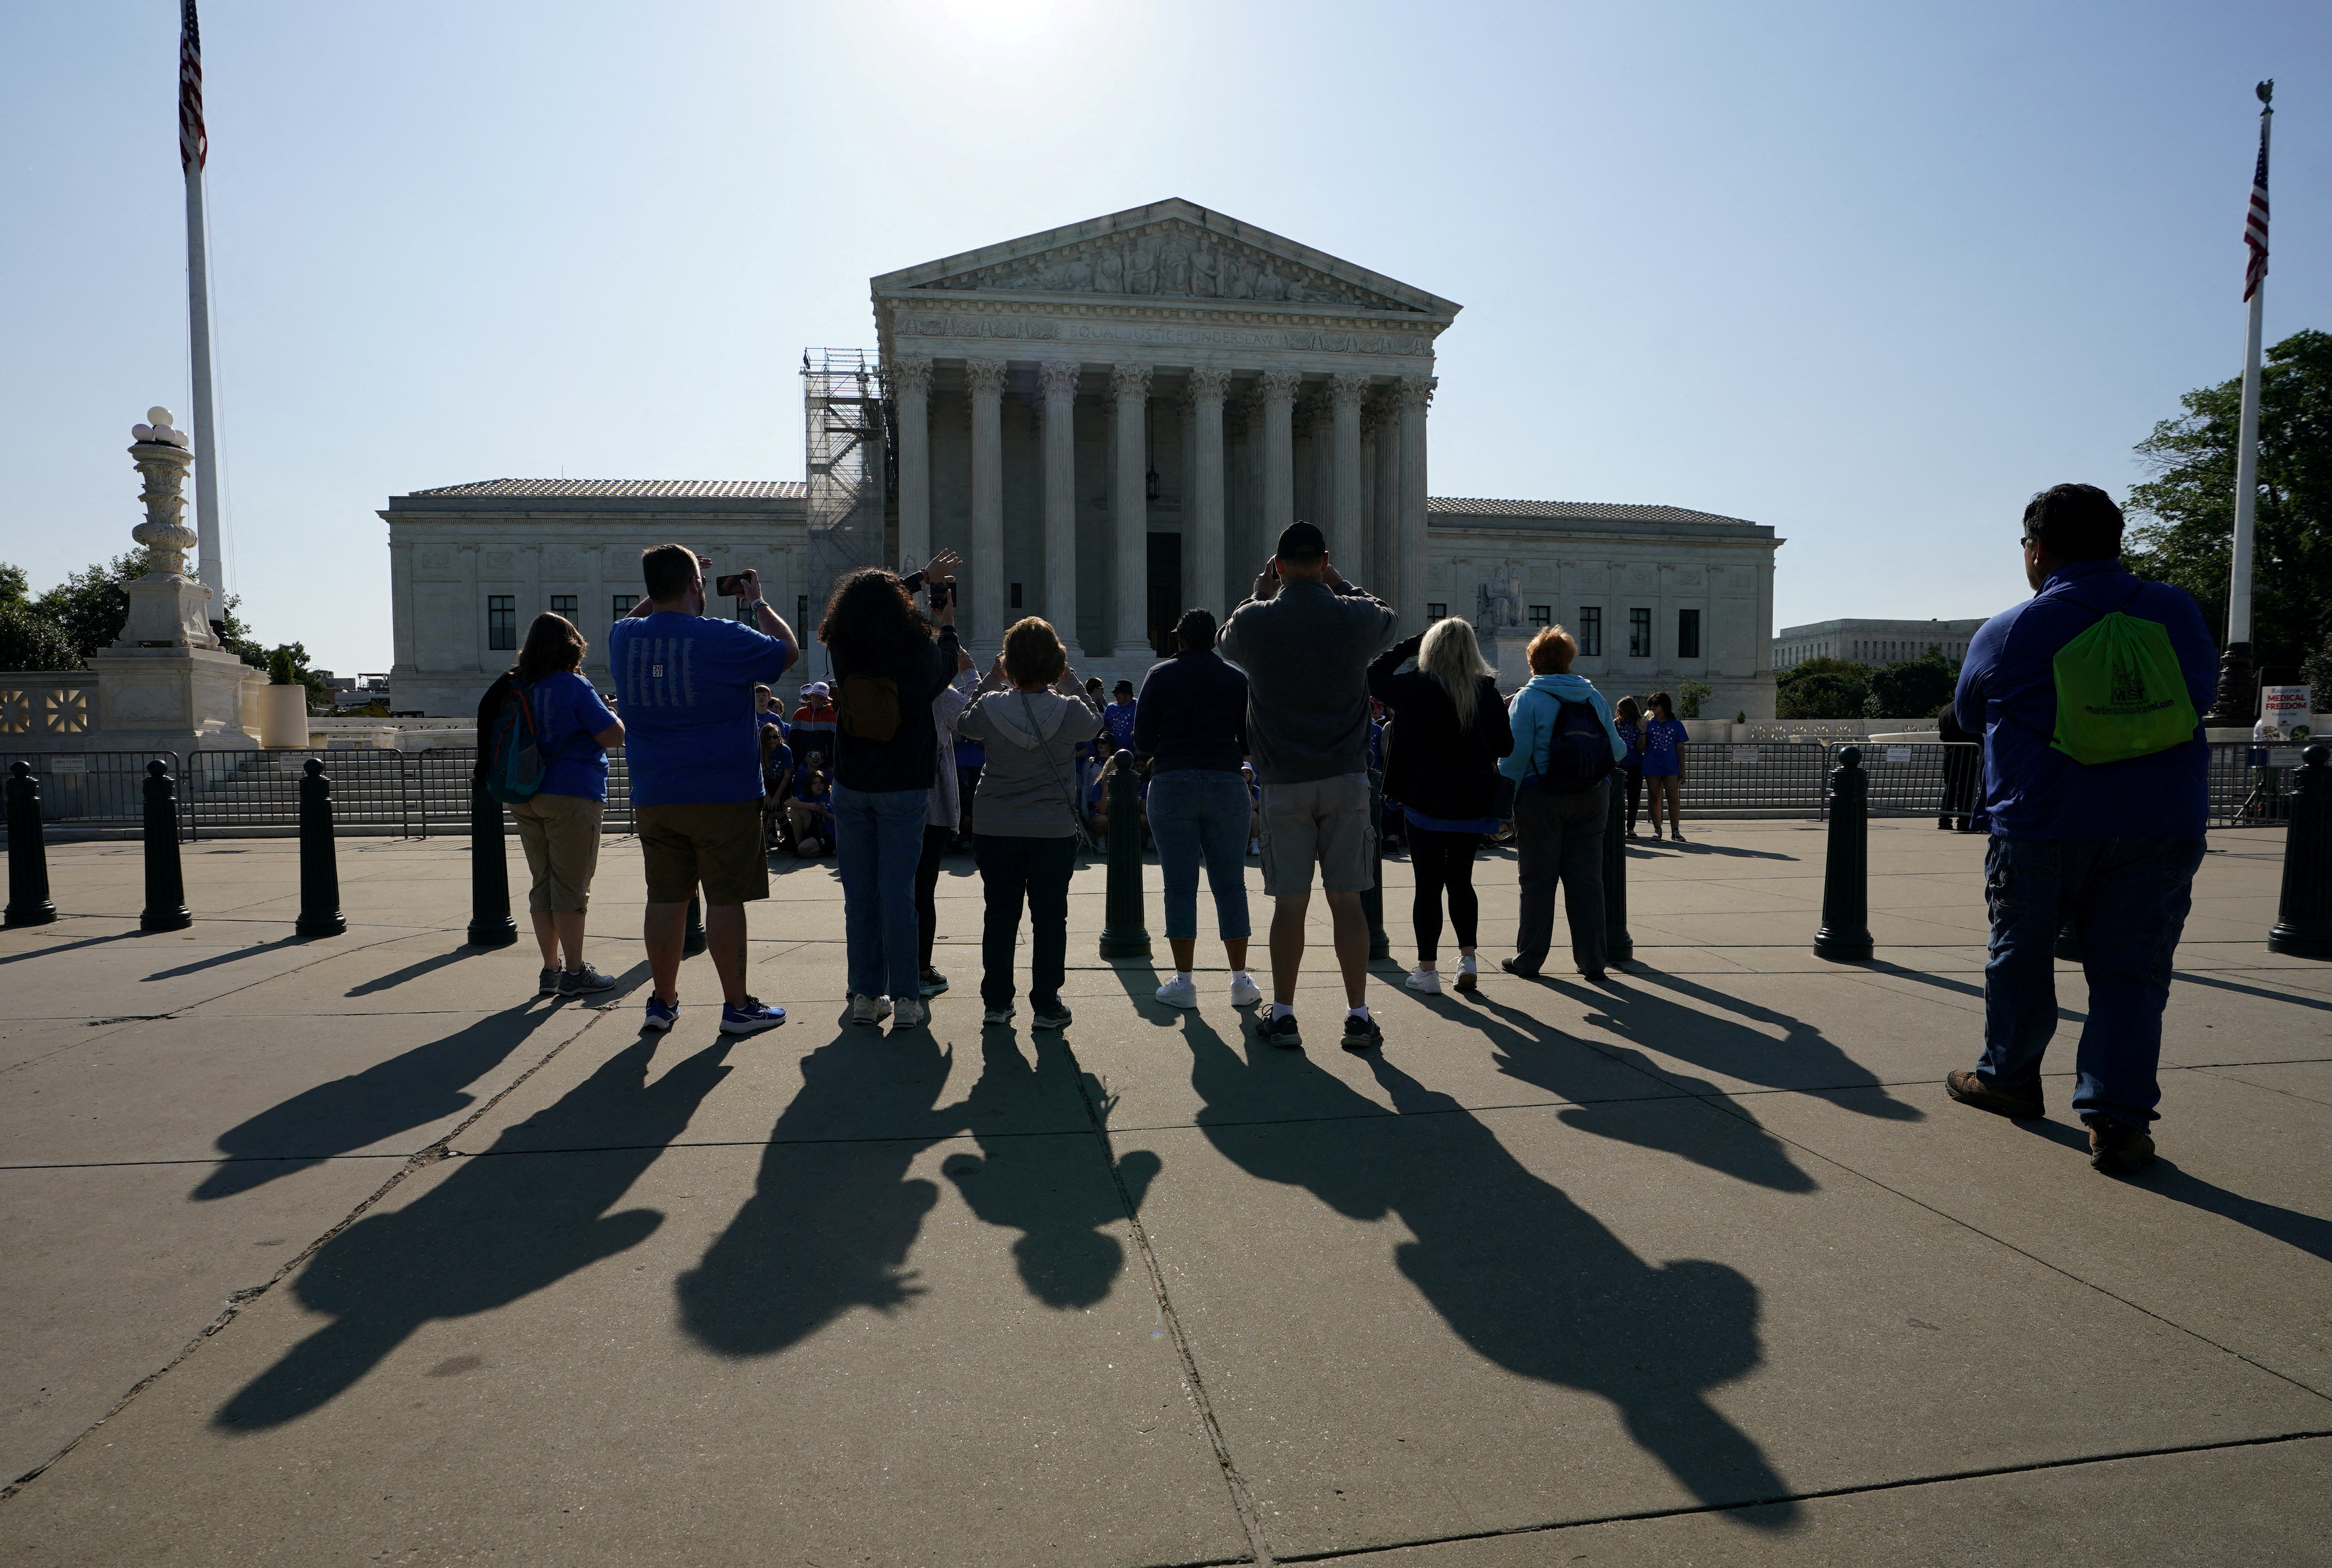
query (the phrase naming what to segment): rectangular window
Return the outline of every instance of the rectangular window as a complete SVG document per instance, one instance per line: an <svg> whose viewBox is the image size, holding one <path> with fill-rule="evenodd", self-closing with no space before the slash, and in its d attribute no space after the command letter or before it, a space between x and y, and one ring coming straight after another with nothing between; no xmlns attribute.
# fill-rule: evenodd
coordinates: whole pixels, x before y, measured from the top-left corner
<svg viewBox="0 0 2332 1568"><path fill-rule="evenodd" d="M1437 621L1446 617L1448 613L1447 603L1429 603L1425 608L1429 621Z"/></svg>
<svg viewBox="0 0 2332 1568"><path fill-rule="evenodd" d="M1009 607L1016 610L1024 608L1024 598L1023 584L1019 583L1009 584L1008 598Z"/></svg>
<svg viewBox="0 0 2332 1568"><path fill-rule="evenodd" d="M1579 640L1581 655L1588 657L1601 657L1601 606L1582 606L1579 613Z"/></svg>
<svg viewBox="0 0 2332 1568"><path fill-rule="evenodd" d="M1700 656L1700 611L1695 607L1678 610L1677 645L1677 655L1679 660L1697 660Z"/></svg>
<svg viewBox="0 0 2332 1568"><path fill-rule="evenodd" d="M797 615L795 622L795 630L797 636L807 635L806 627L808 607L808 594L803 594L797 596Z"/></svg>
<svg viewBox="0 0 2332 1568"><path fill-rule="evenodd" d="M1528 608L1529 622L1533 628L1545 628L1552 624L1551 605L1534 604Z"/></svg>
<svg viewBox="0 0 2332 1568"><path fill-rule="evenodd" d="M1652 611L1647 607L1630 608L1629 614L1629 657L1649 658L1653 655L1652 638Z"/></svg>
<svg viewBox="0 0 2332 1568"><path fill-rule="evenodd" d="M549 602L549 607L552 613L559 614L571 622L575 620L578 613L578 597L572 595L550 595Z"/></svg>
<svg viewBox="0 0 2332 1568"><path fill-rule="evenodd" d="M612 619L619 620L627 616L637 602L637 596L626 594L617 594L611 596Z"/></svg>
<svg viewBox="0 0 2332 1568"><path fill-rule="evenodd" d="M515 595L488 595L488 644L490 651L515 651L518 647L515 626Z"/></svg>

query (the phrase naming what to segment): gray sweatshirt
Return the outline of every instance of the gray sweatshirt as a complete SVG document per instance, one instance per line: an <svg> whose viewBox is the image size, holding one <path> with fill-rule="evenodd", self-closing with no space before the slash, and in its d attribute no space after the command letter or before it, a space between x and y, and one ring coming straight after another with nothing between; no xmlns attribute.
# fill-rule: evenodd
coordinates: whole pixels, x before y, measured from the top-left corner
<svg viewBox="0 0 2332 1568"><path fill-rule="evenodd" d="M989 691L977 698L957 720L957 733L983 746L986 754L974 803L974 830L980 835L1049 838L1075 836L1079 817L1073 815L1077 790L1075 746L1100 733L1104 720L1087 702L1052 691L1027 693L1007 689Z"/></svg>
<svg viewBox="0 0 2332 1568"><path fill-rule="evenodd" d="M1218 651L1249 676L1247 722L1250 754L1258 782L1266 785L1301 783L1365 772L1370 735L1369 664L1394 641L1399 619L1392 609L1348 582L1342 595L1317 580L1287 581L1270 600L1247 600L1236 609L1219 634Z"/></svg>

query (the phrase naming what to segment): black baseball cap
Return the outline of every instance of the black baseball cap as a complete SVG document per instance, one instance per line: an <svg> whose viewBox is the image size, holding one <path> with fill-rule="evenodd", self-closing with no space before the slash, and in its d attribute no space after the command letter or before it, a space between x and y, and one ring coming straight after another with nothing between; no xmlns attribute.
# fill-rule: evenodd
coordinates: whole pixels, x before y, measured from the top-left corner
<svg viewBox="0 0 2332 1568"><path fill-rule="evenodd" d="M1134 689L1132 682L1126 679L1121 679L1115 682L1113 691L1132 692Z"/></svg>
<svg viewBox="0 0 2332 1568"><path fill-rule="evenodd" d="M1287 526L1279 536L1275 552L1276 557L1296 560L1323 557L1328 554L1326 540L1319 528L1308 521L1295 521Z"/></svg>

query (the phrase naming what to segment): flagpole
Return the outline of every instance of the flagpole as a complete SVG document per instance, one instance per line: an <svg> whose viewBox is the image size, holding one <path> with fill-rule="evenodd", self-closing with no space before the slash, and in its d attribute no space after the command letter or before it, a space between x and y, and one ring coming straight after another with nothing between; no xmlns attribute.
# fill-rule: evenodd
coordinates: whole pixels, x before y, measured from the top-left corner
<svg viewBox="0 0 2332 1568"><path fill-rule="evenodd" d="M2255 697L2251 653L2252 585L2257 484L2257 451L2262 349L2265 256L2262 233L2249 280L2245 359L2241 385L2226 640L2212 713L2205 716L2206 727L2249 727L2254 717ZM2252 223L2263 228L2264 214L2258 207L2262 199L2272 119L2271 81L2259 83L2256 91L2261 103L2260 148Z"/></svg>
<svg viewBox="0 0 2332 1568"><path fill-rule="evenodd" d="M193 386L196 527L198 536L198 579L210 592L209 617L215 621L224 617L225 591L223 548L217 499L217 456L214 407L205 188L207 141L203 109L200 39L196 0L183 0L179 118L182 162L186 183L190 354Z"/></svg>

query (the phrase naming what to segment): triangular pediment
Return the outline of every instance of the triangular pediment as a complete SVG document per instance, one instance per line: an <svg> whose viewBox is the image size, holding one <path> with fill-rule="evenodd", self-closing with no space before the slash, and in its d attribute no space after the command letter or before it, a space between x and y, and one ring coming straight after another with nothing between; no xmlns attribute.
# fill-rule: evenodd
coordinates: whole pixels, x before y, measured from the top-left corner
<svg viewBox="0 0 2332 1568"><path fill-rule="evenodd" d="M872 280L876 295L948 292L1144 297L1252 305L1309 305L1449 318L1460 309L1455 303L1177 198L1140 207L878 277Z"/></svg>

